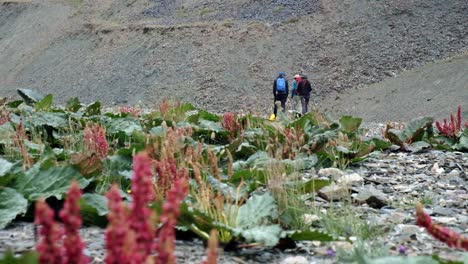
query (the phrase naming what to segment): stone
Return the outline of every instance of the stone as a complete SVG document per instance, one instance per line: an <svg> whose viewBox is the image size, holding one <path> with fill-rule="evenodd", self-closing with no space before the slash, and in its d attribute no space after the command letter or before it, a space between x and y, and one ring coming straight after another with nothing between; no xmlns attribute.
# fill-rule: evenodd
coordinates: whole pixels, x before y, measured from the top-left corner
<svg viewBox="0 0 468 264"><path fill-rule="evenodd" d="M364 182L364 179L357 173L353 173L351 174L345 175L338 179L337 182L339 185L350 186L362 186Z"/></svg>
<svg viewBox="0 0 468 264"><path fill-rule="evenodd" d="M386 195L381 191L376 189L376 188L371 185L366 185L365 187L361 188L359 192L354 198L357 201L361 203L367 203L370 207L374 208L379 209L388 204L388 199Z"/></svg>
<svg viewBox="0 0 468 264"><path fill-rule="evenodd" d="M282 264L309 264L309 261L303 256L294 256L292 257L288 257L282 260L281 263Z"/></svg>
<svg viewBox="0 0 468 264"><path fill-rule="evenodd" d="M345 175L345 172L341 171L340 169L334 168L322 168L324 169L320 169L318 173L319 175L328 177L329 178L332 180L336 180L340 178Z"/></svg>
<svg viewBox="0 0 468 264"><path fill-rule="evenodd" d="M350 196L350 192L348 188L344 186L335 184L331 183L333 184L324 187L320 189L318 195L324 199L328 201L341 200L346 198Z"/></svg>

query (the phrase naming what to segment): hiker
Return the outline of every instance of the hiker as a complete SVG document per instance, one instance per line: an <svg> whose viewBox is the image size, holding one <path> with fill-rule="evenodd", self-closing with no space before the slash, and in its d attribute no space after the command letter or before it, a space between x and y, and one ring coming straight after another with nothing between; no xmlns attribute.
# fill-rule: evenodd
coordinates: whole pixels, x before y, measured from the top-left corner
<svg viewBox="0 0 468 264"><path fill-rule="evenodd" d="M292 104L292 110L295 112L297 112L297 106L300 100L300 97L297 92L297 86L298 84L301 80L301 76L298 74L296 74L293 79L292 84L291 98Z"/></svg>
<svg viewBox="0 0 468 264"><path fill-rule="evenodd" d="M301 79L303 79L298 83L297 90L298 95L299 93L302 109L302 114L304 114L308 112L308 106L310 98L310 94L312 90L311 85L306 75L301 75Z"/></svg>
<svg viewBox="0 0 468 264"><path fill-rule="evenodd" d="M276 102L279 101L281 102L282 111L285 112L285 107L289 90L288 89L288 82L285 77L287 75L283 72L279 72L278 76L275 80L273 84L274 104L274 115L276 118L277 112L277 106Z"/></svg>

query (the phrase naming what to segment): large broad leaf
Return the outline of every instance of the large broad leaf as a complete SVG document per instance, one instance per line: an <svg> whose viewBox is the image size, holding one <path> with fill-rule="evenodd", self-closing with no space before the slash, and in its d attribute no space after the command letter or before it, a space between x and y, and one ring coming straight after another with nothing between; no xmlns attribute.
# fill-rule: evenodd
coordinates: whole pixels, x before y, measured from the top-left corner
<svg viewBox="0 0 468 264"><path fill-rule="evenodd" d="M306 127L308 124L312 126L314 126L318 125L318 123L313 113L308 113L293 121L289 124L286 126L289 128L293 127L297 129L302 128L302 129Z"/></svg>
<svg viewBox="0 0 468 264"><path fill-rule="evenodd" d="M285 232L286 235L292 239L296 241L321 241L323 242L328 241L332 241L336 240L333 237L326 233L316 230L305 230L301 231L293 231Z"/></svg>
<svg viewBox="0 0 468 264"><path fill-rule="evenodd" d="M269 223L273 219L278 218L278 209L275 200L271 194L267 192L261 195L254 195L248 199L246 203L239 208L237 219L237 227L247 228Z"/></svg>
<svg viewBox="0 0 468 264"><path fill-rule="evenodd" d="M342 116L339 121L342 131L346 132L347 133L356 133L362 122L362 118L360 118L349 116Z"/></svg>
<svg viewBox="0 0 468 264"><path fill-rule="evenodd" d="M241 236L248 242L254 242L261 243L266 246L275 246L279 241L280 236L282 231L281 227L275 224L273 225L265 225L255 226L251 228L246 229L242 228L237 228L233 231L235 231L236 235Z"/></svg>
<svg viewBox="0 0 468 264"><path fill-rule="evenodd" d="M375 147L375 150L385 150L389 148L393 145L391 142L383 140L384 139L374 137L370 140L374 143Z"/></svg>
<svg viewBox="0 0 468 264"><path fill-rule="evenodd" d="M13 166L13 163L10 162L1 158L0 159L0 177L2 177L6 175L10 170Z"/></svg>
<svg viewBox="0 0 468 264"><path fill-rule="evenodd" d="M40 126L47 125L57 129L62 128L67 128L69 124L68 122L68 118L67 114L58 112L36 112L26 119L34 126Z"/></svg>
<svg viewBox="0 0 468 264"><path fill-rule="evenodd" d="M131 171L132 169L132 159L126 156L116 155L115 155L107 157L104 161L103 159L104 170L104 174L107 176L120 176L127 177Z"/></svg>
<svg viewBox="0 0 468 264"><path fill-rule="evenodd" d="M4 187L0 187L0 229L3 229L9 223L16 218L17 215L26 213L27 209L27 200L19 193L15 190L10 188Z"/></svg>
<svg viewBox="0 0 468 264"><path fill-rule="evenodd" d="M402 146L406 143L410 143L423 140L424 135L427 131L431 133L433 118L429 117L419 117L421 118L414 119L409 122L403 130L389 129L386 133L386 137L393 143Z"/></svg>
<svg viewBox="0 0 468 264"><path fill-rule="evenodd" d="M107 223L107 220L105 216L108 212L107 203L107 198L104 196L98 194L84 193L80 200L80 210L84 224L89 225L94 225L96 226L105 227Z"/></svg>
<svg viewBox="0 0 468 264"><path fill-rule="evenodd" d="M220 117L218 115L208 112L204 110L193 110L190 112L186 113L186 120L191 123L196 124L200 124L198 123L202 120L208 120L214 122L218 122L220 121Z"/></svg>
<svg viewBox="0 0 468 264"><path fill-rule="evenodd" d="M468 128L465 128L463 132L460 137L459 142L459 143L454 145L453 148L457 150L468 150Z"/></svg>
<svg viewBox="0 0 468 264"><path fill-rule="evenodd" d="M33 201L37 200L39 198L47 198L53 196L57 197L57 199L61 199L63 194L66 193L73 179L77 180L81 188L86 187L89 183L77 170L70 166L51 166L50 164L38 163L24 173L19 174L14 186L16 190L25 196L28 200Z"/></svg>
<svg viewBox="0 0 468 264"><path fill-rule="evenodd" d="M20 95L26 104L31 105L43 99L44 97L44 96L37 92L29 89L17 89L18 94Z"/></svg>
<svg viewBox="0 0 468 264"><path fill-rule="evenodd" d="M41 100L35 103L34 108L35 106L36 111L45 111L49 110L52 105L53 101L53 95L51 94L49 94L46 96Z"/></svg>
<svg viewBox="0 0 468 264"><path fill-rule="evenodd" d="M115 118L110 120L107 124L107 132L111 134L116 134L120 132L124 132L126 136L130 136L135 132L139 132L143 130L140 124L137 119L129 117L125 118Z"/></svg>
<svg viewBox="0 0 468 264"><path fill-rule="evenodd" d="M199 125L201 128L216 132L219 132L223 130L220 125L216 122L208 120L202 119L199 120Z"/></svg>

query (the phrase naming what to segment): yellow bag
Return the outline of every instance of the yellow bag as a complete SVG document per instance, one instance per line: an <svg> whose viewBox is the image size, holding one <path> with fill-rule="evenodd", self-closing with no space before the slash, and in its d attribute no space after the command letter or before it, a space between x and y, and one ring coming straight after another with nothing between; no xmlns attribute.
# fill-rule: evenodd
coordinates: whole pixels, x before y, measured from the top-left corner
<svg viewBox="0 0 468 264"><path fill-rule="evenodd" d="M271 114L269 118L269 121L274 121L276 118L275 114Z"/></svg>

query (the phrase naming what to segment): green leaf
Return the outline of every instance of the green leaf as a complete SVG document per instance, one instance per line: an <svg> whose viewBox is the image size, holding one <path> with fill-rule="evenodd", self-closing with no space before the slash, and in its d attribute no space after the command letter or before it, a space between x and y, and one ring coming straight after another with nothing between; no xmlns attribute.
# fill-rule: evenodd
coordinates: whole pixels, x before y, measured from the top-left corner
<svg viewBox="0 0 468 264"><path fill-rule="evenodd" d="M468 128L465 128L463 132L460 137L458 144L455 144L453 147L453 149L460 150L468 150Z"/></svg>
<svg viewBox="0 0 468 264"><path fill-rule="evenodd" d="M336 240L333 237L326 233L316 230L301 230L303 231L298 231L286 232L287 236L296 241L321 241L323 242L328 241L332 241Z"/></svg>
<svg viewBox="0 0 468 264"><path fill-rule="evenodd" d="M297 184L297 186L296 187L299 192L303 194L314 192L316 192L322 188L331 184L331 181L319 179L313 179L306 182L301 183Z"/></svg>
<svg viewBox="0 0 468 264"><path fill-rule="evenodd" d="M52 105L53 101L53 96L52 94L48 94L42 99L34 104L36 111L45 111L49 110Z"/></svg>
<svg viewBox="0 0 468 264"><path fill-rule="evenodd" d="M57 129L63 128L67 128L69 124L68 122L68 118L67 114L58 112L35 112L30 116L26 118L25 119L31 124L36 127L47 125Z"/></svg>
<svg viewBox="0 0 468 264"><path fill-rule="evenodd" d="M6 228L6 225L16 218L17 215L26 213L28 203L26 199L19 193L15 190L10 188L4 187L0 187L0 229Z"/></svg>
<svg viewBox="0 0 468 264"><path fill-rule="evenodd" d="M360 118L349 116L342 116L339 121L342 131L343 131L347 133L356 133L362 122L362 118Z"/></svg>
<svg viewBox="0 0 468 264"><path fill-rule="evenodd" d="M126 134L124 135L130 136L135 132L139 132L143 130L140 124L137 119L130 117L126 117L124 118L115 118L110 120L107 124L106 128L108 133L112 134L116 134L120 132L122 132Z"/></svg>
<svg viewBox="0 0 468 264"><path fill-rule="evenodd" d="M98 215L101 216L107 215L108 211L107 204L107 199L105 196L93 193L84 193L81 198L83 203L96 209Z"/></svg>
<svg viewBox="0 0 468 264"><path fill-rule="evenodd" d="M77 97L73 97L68 100L66 104L66 109L69 111L73 112L77 112L82 106L78 98Z"/></svg>
<svg viewBox="0 0 468 264"><path fill-rule="evenodd" d="M297 129L301 128L303 129L308 125L314 126L318 125L318 122L315 117L313 113L308 113L304 115L288 124L287 127L289 128L293 127Z"/></svg>
<svg viewBox="0 0 468 264"><path fill-rule="evenodd" d="M272 225L265 225L255 226L251 228L246 229L242 228L237 228L233 231L235 231L236 235L241 236L248 242L256 242L261 243L266 246L272 247L278 244L279 240L282 230L280 226L276 224Z"/></svg>
<svg viewBox="0 0 468 264"><path fill-rule="evenodd" d="M237 219L237 226L244 228L252 227L263 224L268 223L273 219L278 218L278 209L275 201L272 195L268 192L261 195L254 195L248 199L246 203L239 208Z"/></svg>
<svg viewBox="0 0 468 264"><path fill-rule="evenodd" d="M92 225L102 227L106 227L107 223L107 219L106 216L108 212L107 203L107 198L104 196L98 194L84 193L80 200L80 211L84 224L88 225Z"/></svg>
<svg viewBox="0 0 468 264"><path fill-rule="evenodd" d="M101 103L98 101L97 101L90 104L86 107L85 112L86 116L100 115L101 113Z"/></svg>
<svg viewBox="0 0 468 264"><path fill-rule="evenodd" d="M38 253L33 251L25 253L17 257L15 255L11 250L7 250L4 255L0 260L0 264L38 264L39 262L38 257Z"/></svg>
<svg viewBox="0 0 468 264"><path fill-rule="evenodd" d="M35 164L31 169L22 174L19 174L14 188L30 201L34 201L40 198L47 198L53 196L57 197L57 199L61 199L63 194L66 193L73 179L77 180L81 188L86 187L89 183L78 171L71 166L51 166L46 163L51 161L46 161L48 162Z"/></svg>
<svg viewBox="0 0 468 264"><path fill-rule="evenodd" d="M386 141L382 139L374 137L370 140L375 144L375 150L385 150L391 147L392 145L392 143L388 141Z"/></svg>
<svg viewBox="0 0 468 264"><path fill-rule="evenodd" d="M199 125L201 128L216 132L219 132L223 130L219 124L213 121L202 119L199 120Z"/></svg>
<svg viewBox="0 0 468 264"><path fill-rule="evenodd" d="M427 149L431 147L432 146L428 143L424 141L418 141L413 143L409 146L408 150L415 153L420 152L425 149Z"/></svg>
<svg viewBox="0 0 468 264"><path fill-rule="evenodd" d="M0 177L2 177L6 175L10 170L13 166L13 163L10 162L1 158L0 159Z"/></svg>
<svg viewBox="0 0 468 264"><path fill-rule="evenodd" d="M18 94L20 95L26 104L31 105L43 99L44 97L44 96L35 91L28 89L17 89Z"/></svg>

